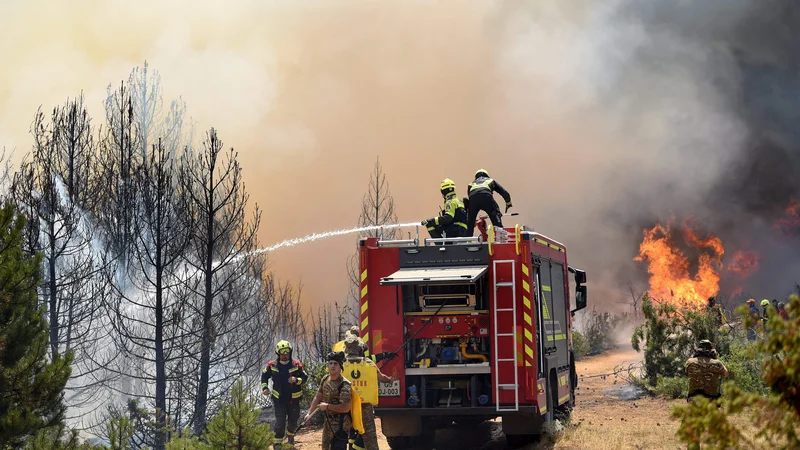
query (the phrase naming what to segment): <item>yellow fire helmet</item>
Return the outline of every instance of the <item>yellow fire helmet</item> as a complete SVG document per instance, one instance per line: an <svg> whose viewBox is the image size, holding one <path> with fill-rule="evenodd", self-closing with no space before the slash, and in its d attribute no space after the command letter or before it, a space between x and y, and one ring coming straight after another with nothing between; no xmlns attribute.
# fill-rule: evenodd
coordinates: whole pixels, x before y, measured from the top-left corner
<svg viewBox="0 0 800 450"><path fill-rule="evenodd" d="M292 351L292 347L290 343L289 342L285 340L280 340L276 345L276 353L280 353L283 350L287 350Z"/></svg>
<svg viewBox="0 0 800 450"><path fill-rule="evenodd" d="M448 179L443 180L440 185L440 190L443 195L445 195L452 192L455 192L455 184L451 179L447 178Z"/></svg>

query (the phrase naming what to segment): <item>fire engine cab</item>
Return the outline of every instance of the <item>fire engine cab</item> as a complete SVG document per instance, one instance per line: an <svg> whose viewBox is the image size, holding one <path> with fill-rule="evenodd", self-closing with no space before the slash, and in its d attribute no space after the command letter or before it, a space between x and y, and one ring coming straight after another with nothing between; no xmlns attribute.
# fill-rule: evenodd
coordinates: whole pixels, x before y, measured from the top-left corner
<svg viewBox="0 0 800 450"><path fill-rule="evenodd" d="M376 415L381 418L382 430L392 449L432 445L436 429L453 424L469 425L500 417L509 445L518 447L538 438L544 424L558 414L568 414L573 405L577 377L572 349L572 315L587 305L586 273L568 266L566 246L524 226L498 228L479 222L480 237L418 239L387 240L373 237L359 240L361 336L371 353L392 352L396 356L378 363L383 373L397 378L393 384L380 384ZM570 294L570 278L576 283L574 307Z"/></svg>

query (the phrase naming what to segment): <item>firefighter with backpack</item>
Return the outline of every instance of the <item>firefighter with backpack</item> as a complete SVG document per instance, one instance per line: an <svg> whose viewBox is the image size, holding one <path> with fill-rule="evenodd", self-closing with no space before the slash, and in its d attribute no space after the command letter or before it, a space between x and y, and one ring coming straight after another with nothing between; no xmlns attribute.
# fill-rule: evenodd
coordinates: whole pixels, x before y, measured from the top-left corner
<svg viewBox="0 0 800 450"><path fill-rule="evenodd" d="M358 336L351 334L345 340L345 349L346 361L344 365L345 374L353 382L353 391L358 393L361 398L361 413L364 432L357 434L351 431L351 442L353 450L379 450L378 445L374 413L374 407L378 402L378 382L392 383L395 379L382 373L373 360L363 356L366 345Z"/></svg>
<svg viewBox="0 0 800 450"><path fill-rule="evenodd" d="M323 428L322 445L322 450L347 450L350 430L355 429L359 434L363 434L364 430L361 418L361 400L353 389L351 381L344 377L342 372L345 361L345 356L343 352L330 352L327 356L327 368L329 373L323 377L319 384L319 388L309 408L309 412L304 419L304 424L308 424L314 412L320 409L325 415L325 423Z"/></svg>

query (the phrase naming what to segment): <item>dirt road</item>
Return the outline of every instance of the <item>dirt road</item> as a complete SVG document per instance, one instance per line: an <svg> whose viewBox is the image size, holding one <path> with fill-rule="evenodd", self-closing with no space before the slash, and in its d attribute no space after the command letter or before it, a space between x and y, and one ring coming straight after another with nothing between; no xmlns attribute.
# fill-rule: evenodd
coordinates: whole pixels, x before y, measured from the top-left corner
<svg viewBox="0 0 800 450"><path fill-rule="evenodd" d="M603 377L598 375L610 373L617 367L640 361L642 355L629 348L622 348L577 362L579 381L577 395L577 406L573 413L572 422L555 440L546 438L540 444L527 446L522 450L559 449L649 449L682 448L675 437L677 423L669 418L671 401L644 397L635 399L635 391L625 385L623 381L612 376ZM499 419L476 426L438 430L434 449L483 450L500 450L507 447ZM321 431L301 432L297 439L296 448L301 450L320 449ZM385 438L380 432L380 424L377 423L380 450L390 450Z"/></svg>

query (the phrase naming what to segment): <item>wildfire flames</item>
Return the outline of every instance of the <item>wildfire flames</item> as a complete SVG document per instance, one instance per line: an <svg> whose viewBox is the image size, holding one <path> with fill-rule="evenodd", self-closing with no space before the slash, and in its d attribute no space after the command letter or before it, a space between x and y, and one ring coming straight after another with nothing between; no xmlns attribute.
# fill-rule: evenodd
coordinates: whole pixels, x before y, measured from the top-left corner
<svg viewBox="0 0 800 450"><path fill-rule="evenodd" d="M677 306L698 308L704 306L708 297L718 294L720 277L718 271L721 267L721 261L724 251L721 240L716 235L701 239L685 221L680 231L686 244L702 251L698 257L696 274L692 277L689 273L690 261L685 252L675 244L672 234L673 219L666 226L657 223L652 229L644 231L644 239L640 246L639 256L633 259L642 262L649 261L648 271L650 275L650 295L657 299L667 301Z"/></svg>
<svg viewBox="0 0 800 450"><path fill-rule="evenodd" d="M708 298L718 295L722 271L735 275L737 279L744 280L753 274L758 268L759 259L757 253L740 250L734 253L727 266L723 265L724 248L720 238L712 234L702 238L688 221L684 221L677 230L673 229L674 217L666 225L656 224L653 228L644 230L644 237L639 249L639 254L634 260L649 263L648 267L650 290L650 296L658 300L668 302L679 307L700 308L705 306ZM683 242L677 242L676 237L681 237Z"/></svg>
<svg viewBox="0 0 800 450"><path fill-rule="evenodd" d="M782 217L776 221L772 228L783 232L787 234L792 234L800 232L800 202L793 197L785 209Z"/></svg>

